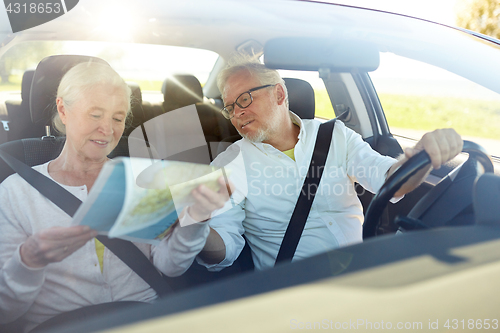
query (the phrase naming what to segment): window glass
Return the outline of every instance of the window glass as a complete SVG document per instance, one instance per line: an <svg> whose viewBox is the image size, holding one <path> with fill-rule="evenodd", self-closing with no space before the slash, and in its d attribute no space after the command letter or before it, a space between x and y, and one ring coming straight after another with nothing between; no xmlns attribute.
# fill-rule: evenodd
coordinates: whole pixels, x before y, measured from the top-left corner
<svg viewBox="0 0 500 333"><path fill-rule="evenodd" d="M392 134L418 140L423 133L439 128L453 127L464 139L473 141L483 146L490 154L500 157L500 95L490 90L459 76L434 66L390 53L381 53L381 60L380 67L370 75L378 94Z"/></svg>
<svg viewBox="0 0 500 333"><path fill-rule="evenodd" d="M315 113L316 117L327 119L331 119L335 117L332 105L330 99L323 81L319 76L318 72L295 71L289 70L279 70L281 77L286 78L296 78L304 80L310 83L313 88L315 95Z"/></svg>
<svg viewBox="0 0 500 333"><path fill-rule="evenodd" d="M216 53L210 51L197 49L171 46L139 44L66 41L68 42L28 42L17 45L8 50L0 59L0 90L2 101L9 99L20 99L21 80L25 69L35 69L39 61L47 56L57 54L73 54L95 56L105 60L127 81L136 82L141 88L144 100L155 103L164 101L161 89L163 81L170 75L178 73L195 75L203 85L206 81L218 57Z"/></svg>

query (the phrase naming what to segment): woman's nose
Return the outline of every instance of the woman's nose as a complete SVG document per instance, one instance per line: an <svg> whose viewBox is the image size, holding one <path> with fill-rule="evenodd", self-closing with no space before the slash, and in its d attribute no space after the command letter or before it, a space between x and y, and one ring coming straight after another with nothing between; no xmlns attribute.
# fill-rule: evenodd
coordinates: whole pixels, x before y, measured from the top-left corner
<svg viewBox="0 0 500 333"><path fill-rule="evenodd" d="M111 135L114 133L113 124L113 119L103 119L103 120L100 125L100 128L104 135Z"/></svg>

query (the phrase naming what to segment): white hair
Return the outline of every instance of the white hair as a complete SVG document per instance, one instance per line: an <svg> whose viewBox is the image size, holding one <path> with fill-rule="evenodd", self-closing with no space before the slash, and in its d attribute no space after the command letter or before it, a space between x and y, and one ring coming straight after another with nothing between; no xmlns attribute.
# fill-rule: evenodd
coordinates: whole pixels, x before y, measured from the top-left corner
<svg viewBox="0 0 500 333"><path fill-rule="evenodd" d="M131 91L129 87L116 71L112 69L109 65L103 63L89 62L85 62L76 65L69 70L63 77L60 82L57 92L57 98L62 98L63 106L69 110L71 109L72 105L80 100L84 93L96 85L101 84L105 84L123 90L128 102L127 119L131 114ZM57 111L56 111L53 117L52 122L56 130L62 134L65 134L65 126L62 122Z"/></svg>
<svg viewBox="0 0 500 333"><path fill-rule="evenodd" d="M242 71L247 71L259 81L261 85L273 84L281 84L284 90L286 105L288 108L288 92L284 81L281 77L278 71L268 68L258 60L257 56L240 53L236 53L231 56L227 63L227 67L220 72L217 79L217 86L223 97L224 95L225 86L229 78Z"/></svg>

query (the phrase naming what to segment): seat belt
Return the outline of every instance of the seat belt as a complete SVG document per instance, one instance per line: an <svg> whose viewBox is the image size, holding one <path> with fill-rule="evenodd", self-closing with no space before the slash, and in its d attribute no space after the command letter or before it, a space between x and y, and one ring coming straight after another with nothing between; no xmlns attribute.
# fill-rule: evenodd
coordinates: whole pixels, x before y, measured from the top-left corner
<svg viewBox="0 0 500 333"><path fill-rule="evenodd" d="M290 262L294 255L309 214L310 210L320 182L331 144L333 131L336 118L320 125L318 132L312 157L306 178L305 179L298 199L279 250L275 264L283 262ZM316 172L313 172L314 168L316 168Z"/></svg>
<svg viewBox="0 0 500 333"><path fill-rule="evenodd" d="M173 291L170 287L146 256L131 242L116 238L111 239L102 235L95 237L102 243L138 275L151 286L160 297L164 296ZM43 195L70 216L73 216L82 202L70 192L49 178L25 164L1 149L0 150L0 157L16 172Z"/></svg>

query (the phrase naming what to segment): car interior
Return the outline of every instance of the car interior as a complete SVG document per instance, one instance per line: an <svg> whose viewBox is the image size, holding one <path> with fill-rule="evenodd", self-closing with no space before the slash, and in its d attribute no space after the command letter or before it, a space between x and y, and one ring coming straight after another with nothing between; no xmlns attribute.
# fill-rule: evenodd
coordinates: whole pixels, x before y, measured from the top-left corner
<svg viewBox="0 0 500 333"><path fill-rule="evenodd" d="M122 312L71 327L74 332L90 331L123 323L124 312L129 322L188 310L316 281L336 276L343 286L352 286L358 282L366 286L387 287L397 285L402 286L483 263L493 259L474 254L464 266L454 265L462 262L460 256L450 253L449 248L471 246L483 241L492 241L500 237L500 230L495 228L469 232L474 225L489 226L498 224L497 194L500 171L498 157L492 159L483 147L468 141L461 154L438 170L433 170L424 183L396 204L387 204L403 181L430 162L422 153L412 164L400 169L378 194L372 194L357 185L356 189L365 213L364 239L373 238L359 246L355 245L288 265L280 265L269 271L254 272L251 250L247 244L237 261L230 267L218 272L209 272L195 261L189 270L179 278L163 277L174 291L164 303L161 299L155 309ZM318 77L326 89L335 117L360 135L375 150L384 155L397 158L405 148L415 145L414 140L392 134L371 74L381 64L379 45L328 36L314 38L296 37L264 38L263 45L252 39L238 42L237 50L259 55L266 66L282 71L311 72ZM202 83L193 73L178 73L166 76L156 101L147 97L139 82L127 81L132 93L131 107L132 113L119 144L109 157L128 156L148 157L208 164L229 146L241 138L235 128L220 112L223 102L215 84L215 78L226 62L220 56L206 82ZM0 148L29 166L41 164L58 157L66 140L51 125L57 87L63 75L74 65L84 62L108 62L99 57L84 55L52 55L40 61L35 69L27 69L22 75L20 99L5 101L6 115L1 116ZM343 275L429 254L430 250L421 246L432 242L432 254L442 265L433 272L423 270L414 276L404 275L398 283L391 278L362 276L357 280L342 279ZM307 80L283 75L289 97L289 109L303 119L329 120L318 116L314 87ZM186 137L203 139L186 150L180 151L176 147L160 149L153 133L161 117L173 126L165 129L161 139L176 145L179 131ZM0 158L0 182L15 172ZM196 124L186 127L180 126L191 111L196 113ZM417 231L451 226L463 228L437 229L430 236ZM412 48L400 41L401 54ZM405 239L392 236L402 231L408 235ZM425 265L419 262L412 268L417 270ZM475 70L456 69L459 73ZM8 332L11 326L0 326ZM56 331L64 332L69 326ZM489 244L494 251L495 245Z"/></svg>
<svg viewBox="0 0 500 333"><path fill-rule="evenodd" d="M18 114L12 121L13 137L2 148L21 161L31 166L44 163L58 156L64 143L64 136L59 136L51 124L52 111L55 105L54 98L58 83L66 71L80 62L92 61L105 62L97 57L66 55L57 55L43 59L34 71L26 71L23 76L21 103L6 102L8 112ZM128 139L136 140L142 145L148 145L146 126L148 122L157 122L155 118L190 105L195 105L206 144L202 149L208 151L208 158L192 160L193 154L175 154L160 157L171 160L209 163L229 145L241 138L229 121L222 116L219 109L222 101L205 103L201 84L195 76L185 74L168 77L162 85L163 103L154 105L143 101L139 84L128 82L132 90L132 117L119 144L109 157L130 156ZM462 216L462 222L452 222L459 224L471 224L472 196L470 189L477 175L477 166L471 161L452 180L449 176L435 188L429 184L410 196L421 196L426 193L427 203L413 207L412 200L396 209L391 204L386 210L384 206L376 219L380 221L371 235L393 233L402 225L409 229L429 228L422 216L427 214L429 222L444 225L456 215ZM295 64L285 56L296 49L306 49L301 40L277 39L266 44L266 63L269 67L299 70L329 70L328 83L336 88L333 102L339 118L354 130L360 131L362 123L351 110L355 108L347 86L350 82L343 73L346 67L353 66L353 60L346 48L357 54L360 48L366 48L363 59L355 59L359 73L351 74L358 87L367 80L366 73L378 65L378 51L371 49L369 45L341 45L346 58L310 59L308 63ZM179 290L252 269L251 255L247 246L240 260L231 268L218 273L210 273L195 263L189 272L178 278L167 278ZM294 78L284 78L289 94L289 108L305 120L315 118L314 90L307 81ZM402 152L401 147L388 131L379 133L372 127L364 130L374 134L366 139L376 151L395 157ZM465 198L456 212L447 219L442 218L443 212L434 204L437 199L449 202L458 197ZM2 159L0 165L1 181L13 172ZM327 46L324 40L312 41L306 40L308 49ZM365 191L360 196L366 210L373 195ZM403 216L408 213L409 218L399 220L400 226L392 222L396 216ZM328 54L336 50L323 50L317 54ZM486 168L488 172L493 172L491 162ZM335 59L335 63L328 63L329 59ZM444 191L449 197L442 197ZM427 193L430 189L434 189L431 194ZM435 208L432 214L431 205Z"/></svg>
<svg viewBox="0 0 500 333"><path fill-rule="evenodd" d="M59 55L43 59L34 71L30 70L24 73L22 87L22 101L18 103L9 101L5 101L8 113L17 115L9 119L9 141L2 145L2 149L30 166L41 164L54 158L59 154L64 143L64 137L59 135L51 126L51 111L54 107L53 98L59 81L66 71L77 63L89 61L105 61L96 57ZM208 149L209 159L193 161L208 163L232 143L241 138L232 125L220 113L221 100L214 103L204 101L201 84L195 76L186 74L172 76L165 80L162 89L164 99L162 103L155 105L142 101L141 88L134 82L127 82L132 90L132 117L120 143L108 157L129 156L128 135L146 145L147 136L133 135L134 130L138 133L145 134L144 126L149 121L154 122L156 117L190 105L195 105ZM472 194L470 190L479 170L474 162L463 165L454 183L448 175L446 182L440 182L437 187L427 183L409 197L419 197L433 188L440 188L425 196L428 202L414 207L411 198L402 204L402 208L396 208L391 205L386 210L384 204L376 219L380 221L372 235L395 232L398 226L391 222L395 216L409 213L407 218L398 220L399 226L410 230L428 228L424 215L430 216L429 221L441 221L442 225L452 219L442 220L443 211L433 205L439 195L440 200L455 200L457 195L466 198L456 215L461 215L461 220L453 219L455 224L470 224L472 211ZM250 251L248 244L233 266L218 273L209 272L195 262L184 275L174 278L164 277L170 286L178 292L191 289L199 285L214 282L254 270ZM355 113L350 111L355 108L348 91L348 84L360 85L367 77L362 73L354 74L346 80L346 75L341 73L332 73L327 80L335 89L334 102L339 118L354 130L359 130L362 126ZM294 78L284 78L290 96L289 107L303 119L312 119L315 115L314 90L307 81ZM396 157L402 150L390 133L386 132L366 138L373 148L380 152ZM13 172L1 159L0 169L2 181ZM360 197L366 209L373 195L365 191ZM306 281L312 277L307 275L289 282L291 286ZM163 158L186 161L185 154L174 154ZM315 266L314 278L332 275L331 271L320 272ZM273 56L265 56L270 61L270 67L282 67L272 62ZM453 189L446 192L450 198L440 196L451 184ZM255 291L245 290L245 295L234 294L232 297L250 295ZM275 286L267 284L266 288L272 291ZM374 134L373 127L364 129ZM222 296L218 301L228 300ZM486 171L493 172L492 166ZM350 270L356 270L352 264ZM338 267L337 272L344 271ZM331 266L331 260L328 256L328 261Z"/></svg>

